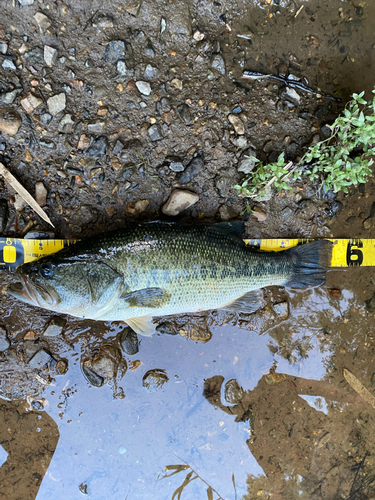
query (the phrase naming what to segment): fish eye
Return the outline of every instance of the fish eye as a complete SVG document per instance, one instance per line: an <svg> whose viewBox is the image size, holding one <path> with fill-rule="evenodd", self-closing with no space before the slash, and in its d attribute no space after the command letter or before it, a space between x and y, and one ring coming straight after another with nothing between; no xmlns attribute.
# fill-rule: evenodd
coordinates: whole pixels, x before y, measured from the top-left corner
<svg viewBox="0 0 375 500"><path fill-rule="evenodd" d="M39 269L39 274L44 278L52 278L54 274L54 272L51 265L49 264L43 264Z"/></svg>

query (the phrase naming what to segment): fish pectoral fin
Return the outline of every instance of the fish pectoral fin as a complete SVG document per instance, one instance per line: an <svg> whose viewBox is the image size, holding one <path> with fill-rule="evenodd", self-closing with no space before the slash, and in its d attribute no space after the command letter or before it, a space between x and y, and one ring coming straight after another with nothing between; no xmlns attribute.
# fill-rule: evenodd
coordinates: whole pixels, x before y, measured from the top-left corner
<svg viewBox="0 0 375 500"><path fill-rule="evenodd" d="M223 306L222 309L229 311L234 312L250 313L255 311L264 306L266 303L264 299L263 293L264 292L260 289L248 292L234 301Z"/></svg>
<svg viewBox="0 0 375 500"><path fill-rule="evenodd" d="M154 287L156 288L147 288L135 291L121 295L121 299L122 299L131 307L142 307L157 308L161 307L165 305L169 302L170 297L170 293L163 289Z"/></svg>
<svg viewBox="0 0 375 500"><path fill-rule="evenodd" d="M152 316L143 316L141 317L137 317L131 318L126 320L126 322L129 326L131 328L138 334L145 336L151 336L155 333L156 329L156 325L152 323Z"/></svg>

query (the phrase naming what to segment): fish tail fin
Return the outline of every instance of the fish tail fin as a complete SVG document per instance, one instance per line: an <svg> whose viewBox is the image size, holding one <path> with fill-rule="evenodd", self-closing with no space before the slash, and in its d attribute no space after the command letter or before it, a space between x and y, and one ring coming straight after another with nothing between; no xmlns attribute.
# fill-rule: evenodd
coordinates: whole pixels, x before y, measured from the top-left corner
<svg viewBox="0 0 375 500"><path fill-rule="evenodd" d="M285 255L292 259L293 263L293 274L290 280L286 283L285 287L292 287L299 288L320 286L325 283L327 268L330 266L332 254L332 242L325 240L320 240L294 247L285 251Z"/></svg>

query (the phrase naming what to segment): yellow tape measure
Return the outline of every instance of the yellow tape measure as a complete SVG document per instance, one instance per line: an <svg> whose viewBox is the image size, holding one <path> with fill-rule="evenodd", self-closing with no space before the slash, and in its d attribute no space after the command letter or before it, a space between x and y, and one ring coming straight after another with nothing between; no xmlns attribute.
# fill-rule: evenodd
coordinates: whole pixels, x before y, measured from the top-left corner
<svg viewBox="0 0 375 500"><path fill-rule="evenodd" d="M68 246L74 244L78 240L32 239L4 238L0 238L0 269L5 269L13 272L17 267L25 263L33 261L45 256L55 253ZM327 239L334 243L331 263L331 267L371 266L375 266L375 239ZM314 241L314 239L247 239L243 241L251 248L263 251L281 251L307 242Z"/></svg>

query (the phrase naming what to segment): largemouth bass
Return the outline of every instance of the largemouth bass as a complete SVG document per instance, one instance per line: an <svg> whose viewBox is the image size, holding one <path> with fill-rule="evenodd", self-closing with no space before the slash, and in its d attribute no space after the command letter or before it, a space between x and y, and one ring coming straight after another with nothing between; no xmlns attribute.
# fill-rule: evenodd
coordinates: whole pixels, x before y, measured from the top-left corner
<svg viewBox="0 0 375 500"><path fill-rule="evenodd" d="M141 224L107 233L82 241L55 254L17 268L23 282L8 286L9 294L29 304L72 316L103 321L124 321L138 333L149 336L156 330L151 317L202 311L222 308L245 313L254 311L263 305L263 292L259 289L272 285L279 285L297 288L322 285L325 281L326 268L330 262L331 243L327 241L317 241L277 253L270 252L262 253L247 248L242 240L221 227L209 227L156 222Z"/></svg>

